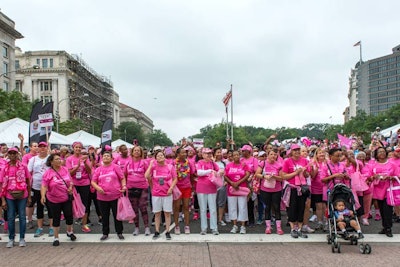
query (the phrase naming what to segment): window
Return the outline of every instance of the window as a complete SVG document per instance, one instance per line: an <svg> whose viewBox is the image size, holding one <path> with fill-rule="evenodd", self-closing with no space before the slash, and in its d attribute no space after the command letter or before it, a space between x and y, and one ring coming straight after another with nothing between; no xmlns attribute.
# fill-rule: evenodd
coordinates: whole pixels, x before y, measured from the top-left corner
<svg viewBox="0 0 400 267"><path fill-rule="evenodd" d="M40 90L41 92L48 91L52 91L52 82L50 81L40 81Z"/></svg>
<svg viewBox="0 0 400 267"><path fill-rule="evenodd" d="M15 85L15 89L20 92L22 92L22 81L18 80L17 80Z"/></svg>
<svg viewBox="0 0 400 267"><path fill-rule="evenodd" d="M15 70L21 69L20 68L19 60L15 60Z"/></svg>
<svg viewBox="0 0 400 267"><path fill-rule="evenodd" d="M50 102L52 102L52 96L41 96L41 100L42 100L44 104L46 104Z"/></svg>
<svg viewBox="0 0 400 267"><path fill-rule="evenodd" d="M42 59L42 68L48 68L48 59Z"/></svg>
<svg viewBox="0 0 400 267"><path fill-rule="evenodd" d="M3 90L5 91L9 91L9 83L5 81L3 83Z"/></svg>
<svg viewBox="0 0 400 267"><path fill-rule="evenodd" d="M8 63L4 62L3 63L3 75L6 76L7 76L8 72L9 72L8 67Z"/></svg>
<svg viewBox="0 0 400 267"><path fill-rule="evenodd" d="M49 60L49 67L52 68L53 68L53 60L51 57Z"/></svg>
<svg viewBox="0 0 400 267"><path fill-rule="evenodd" d="M2 54L4 58L8 58L9 57L8 52L8 47L7 46L3 46L2 49Z"/></svg>
<svg viewBox="0 0 400 267"><path fill-rule="evenodd" d="M36 59L36 65L40 66L40 59Z"/></svg>

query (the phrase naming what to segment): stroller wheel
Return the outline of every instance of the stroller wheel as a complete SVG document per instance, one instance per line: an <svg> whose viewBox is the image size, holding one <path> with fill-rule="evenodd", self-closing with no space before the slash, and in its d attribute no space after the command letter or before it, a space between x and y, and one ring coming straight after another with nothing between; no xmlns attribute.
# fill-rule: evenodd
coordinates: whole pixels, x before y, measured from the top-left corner
<svg viewBox="0 0 400 267"><path fill-rule="evenodd" d="M359 245L359 250L361 254L365 254L365 246L362 244Z"/></svg>
<svg viewBox="0 0 400 267"><path fill-rule="evenodd" d="M358 244L358 239L356 238L354 238L354 243L353 241L354 245L356 245Z"/></svg>
<svg viewBox="0 0 400 267"><path fill-rule="evenodd" d="M350 245L353 245L354 243L354 238L352 237L350 237Z"/></svg>
<svg viewBox="0 0 400 267"><path fill-rule="evenodd" d="M365 254L370 254L372 251L372 249L370 245L368 244L367 244L364 246Z"/></svg>
<svg viewBox="0 0 400 267"><path fill-rule="evenodd" d="M328 236L327 234L327 243L330 244L332 243L332 239L329 234Z"/></svg>
<svg viewBox="0 0 400 267"><path fill-rule="evenodd" d="M341 253L341 247L339 243L337 245L337 252L340 253Z"/></svg>
<svg viewBox="0 0 400 267"><path fill-rule="evenodd" d="M331 245L332 253L335 253L335 246L333 242Z"/></svg>

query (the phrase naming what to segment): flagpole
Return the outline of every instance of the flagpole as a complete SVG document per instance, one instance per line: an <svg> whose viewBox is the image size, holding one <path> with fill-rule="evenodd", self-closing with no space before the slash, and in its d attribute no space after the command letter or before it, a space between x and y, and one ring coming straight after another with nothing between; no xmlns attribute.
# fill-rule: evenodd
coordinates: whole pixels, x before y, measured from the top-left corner
<svg viewBox="0 0 400 267"><path fill-rule="evenodd" d="M234 147L233 142L234 142L233 127L233 87L231 83L231 100L230 98L231 102L231 139L232 141L231 148L233 151Z"/></svg>
<svg viewBox="0 0 400 267"><path fill-rule="evenodd" d="M229 139L229 123L228 119L229 121L228 114L228 106L225 106L226 112L226 141L230 140Z"/></svg>
<svg viewBox="0 0 400 267"><path fill-rule="evenodd" d="M360 40L360 66L362 62L362 43Z"/></svg>

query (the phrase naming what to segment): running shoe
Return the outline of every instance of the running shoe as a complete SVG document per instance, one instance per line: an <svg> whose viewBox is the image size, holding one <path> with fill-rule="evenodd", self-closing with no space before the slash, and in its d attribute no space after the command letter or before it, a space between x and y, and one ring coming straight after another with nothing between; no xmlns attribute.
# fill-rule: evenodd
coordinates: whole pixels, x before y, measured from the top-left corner
<svg viewBox="0 0 400 267"><path fill-rule="evenodd" d="M54 240L52 245L55 246L59 246L60 244L59 240L57 239L55 240Z"/></svg>
<svg viewBox="0 0 400 267"><path fill-rule="evenodd" d="M369 222L367 218L362 218L362 224L366 226L370 225L369 224Z"/></svg>
<svg viewBox="0 0 400 267"><path fill-rule="evenodd" d="M375 221L380 221L381 219L381 215L378 213L376 213L375 216Z"/></svg>
<svg viewBox="0 0 400 267"><path fill-rule="evenodd" d="M145 236L149 236L151 233L150 228L149 227L145 227Z"/></svg>
<svg viewBox="0 0 400 267"><path fill-rule="evenodd" d="M261 220L257 220L256 224L258 225L262 225L263 223L263 221Z"/></svg>
<svg viewBox="0 0 400 267"><path fill-rule="evenodd" d="M174 230L174 232L176 235L180 235L181 231L180 232L180 227L178 226L176 226Z"/></svg>
<svg viewBox="0 0 400 267"><path fill-rule="evenodd" d="M301 231L304 233L314 233L315 231L315 230L311 228L307 225L303 225Z"/></svg>
<svg viewBox="0 0 400 267"><path fill-rule="evenodd" d="M159 232L155 232L152 239L155 240L159 238L160 237L160 233Z"/></svg>
<svg viewBox="0 0 400 267"><path fill-rule="evenodd" d="M298 230L297 232L294 228L293 231L292 229L290 234L292 238L298 238L299 236Z"/></svg>
<svg viewBox="0 0 400 267"><path fill-rule="evenodd" d="M311 216L309 220L311 222L315 222L317 220L317 216L315 214Z"/></svg>
<svg viewBox="0 0 400 267"><path fill-rule="evenodd" d="M69 237L71 241L75 241L76 239L76 235L75 237L74 233L70 233L69 235L67 232L67 237Z"/></svg>
<svg viewBox="0 0 400 267"><path fill-rule="evenodd" d="M212 229L212 234L215 235L219 235L219 234L218 230L214 229L213 231Z"/></svg>
<svg viewBox="0 0 400 267"><path fill-rule="evenodd" d="M49 235L48 233L49 237L53 237L54 235L54 229L52 228L49 229Z"/></svg>
<svg viewBox="0 0 400 267"><path fill-rule="evenodd" d="M184 233L186 234L190 234L190 227L189 226L185 226L184 229Z"/></svg>
<svg viewBox="0 0 400 267"><path fill-rule="evenodd" d="M240 229L240 234L246 234L246 227L245 226L241 226Z"/></svg>
<svg viewBox="0 0 400 267"><path fill-rule="evenodd" d="M303 238L308 238L308 237L307 233L300 231L302 230L297 230L298 234L298 237Z"/></svg>
<svg viewBox="0 0 400 267"><path fill-rule="evenodd" d="M117 235L120 240L124 240L125 239L123 235L121 234L117 234Z"/></svg>
<svg viewBox="0 0 400 267"><path fill-rule="evenodd" d="M207 233L207 231L206 230L202 230L200 233L200 235L206 235Z"/></svg>
<svg viewBox="0 0 400 267"><path fill-rule="evenodd" d="M222 220L219 222L219 225L224 226L228 225Z"/></svg>
<svg viewBox="0 0 400 267"><path fill-rule="evenodd" d="M170 232L166 232L165 236L166 234L166 240L171 240L171 237Z"/></svg>
<svg viewBox="0 0 400 267"><path fill-rule="evenodd" d="M25 239L20 239L19 243L19 247L26 247L26 243Z"/></svg>
<svg viewBox="0 0 400 267"><path fill-rule="evenodd" d="M85 226L81 226L83 227L81 228L84 233L90 233L91 231L91 230L88 225L83 225Z"/></svg>
<svg viewBox="0 0 400 267"><path fill-rule="evenodd" d="M236 234L238 232L238 228L237 225L233 225L232 229L231 229L230 233Z"/></svg>
<svg viewBox="0 0 400 267"><path fill-rule="evenodd" d="M100 241L106 241L104 240L108 239L108 235L102 235L102 238L101 236Z"/></svg>
<svg viewBox="0 0 400 267"><path fill-rule="evenodd" d="M12 248L14 245L14 240L9 240L7 243L6 248Z"/></svg>
<svg viewBox="0 0 400 267"><path fill-rule="evenodd" d="M138 236L139 234L139 227L135 227L135 229L133 233L133 236Z"/></svg>
<svg viewBox="0 0 400 267"><path fill-rule="evenodd" d="M35 232L34 237L39 237L43 235L43 228L37 228L37 230Z"/></svg>

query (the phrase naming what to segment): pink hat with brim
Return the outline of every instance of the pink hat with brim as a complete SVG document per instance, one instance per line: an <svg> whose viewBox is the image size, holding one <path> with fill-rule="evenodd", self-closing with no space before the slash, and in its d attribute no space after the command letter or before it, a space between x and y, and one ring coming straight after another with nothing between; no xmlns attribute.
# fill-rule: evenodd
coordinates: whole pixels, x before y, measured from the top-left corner
<svg viewBox="0 0 400 267"><path fill-rule="evenodd" d="M202 153L212 153L212 150L209 148L203 148L202 151Z"/></svg>
<svg viewBox="0 0 400 267"><path fill-rule="evenodd" d="M251 152L252 151L252 147L249 145L244 145L241 149L241 151L247 151Z"/></svg>
<svg viewBox="0 0 400 267"><path fill-rule="evenodd" d="M8 152L14 152L18 153L19 152L17 148L13 147L12 147L8 149Z"/></svg>

